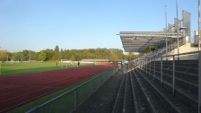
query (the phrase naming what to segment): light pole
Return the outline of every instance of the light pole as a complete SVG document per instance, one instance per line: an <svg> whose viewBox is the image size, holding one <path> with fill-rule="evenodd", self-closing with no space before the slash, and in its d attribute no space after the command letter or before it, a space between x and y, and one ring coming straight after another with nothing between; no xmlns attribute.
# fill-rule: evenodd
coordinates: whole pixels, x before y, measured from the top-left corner
<svg viewBox="0 0 201 113"><path fill-rule="evenodd" d="M199 87L198 92L198 113L200 113L201 112L201 108L200 110L201 106L201 78L200 74L201 76L200 71L199 69L198 76L198 89ZM198 0L198 51L200 51L200 0ZM200 59L198 60L199 62L199 68L200 66ZM201 56L197 57L200 58L200 57Z"/></svg>
<svg viewBox="0 0 201 113"><path fill-rule="evenodd" d="M177 49L178 59L179 61L179 26L178 13L178 0L176 0L176 11L177 21L176 25L177 23Z"/></svg>
<svg viewBox="0 0 201 113"><path fill-rule="evenodd" d="M166 4L165 7L165 20L166 32L166 54L167 52L167 15Z"/></svg>
<svg viewBox="0 0 201 113"><path fill-rule="evenodd" d="M198 0L198 52L200 49L200 0Z"/></svg>

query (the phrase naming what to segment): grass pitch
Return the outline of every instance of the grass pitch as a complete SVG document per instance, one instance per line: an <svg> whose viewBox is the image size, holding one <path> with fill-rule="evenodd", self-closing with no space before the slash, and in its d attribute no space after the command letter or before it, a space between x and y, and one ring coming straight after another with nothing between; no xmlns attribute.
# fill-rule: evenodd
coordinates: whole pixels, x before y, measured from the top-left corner
<svg viewBox="0 0 201 113"><path fill-rule="evenodd" d="M28 62L27 63L21 62L18 63L4 63L0 64L1 65L0 68L0 76L17 75L19 74L32 73L47 71L53 70L57 70L66 68L76 67L77 65L76 63L72 64L71 67L68 65L70 64L63 63L65 64L59 63L57 66L55 62L42 62L44 63L36 62L32 63ZM79 66L83 66L92 65L94 64L82 64Z"/></svg>

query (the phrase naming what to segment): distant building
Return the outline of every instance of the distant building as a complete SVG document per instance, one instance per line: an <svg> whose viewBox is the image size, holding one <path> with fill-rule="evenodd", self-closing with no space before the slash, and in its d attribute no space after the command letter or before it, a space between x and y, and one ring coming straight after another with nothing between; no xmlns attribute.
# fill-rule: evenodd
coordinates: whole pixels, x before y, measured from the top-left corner
<svg viewBox="0 0 201 113"><path fill-rule="evenodd" d="M109 63L109 59L83 59L79 62L88 63Z"/></svg>

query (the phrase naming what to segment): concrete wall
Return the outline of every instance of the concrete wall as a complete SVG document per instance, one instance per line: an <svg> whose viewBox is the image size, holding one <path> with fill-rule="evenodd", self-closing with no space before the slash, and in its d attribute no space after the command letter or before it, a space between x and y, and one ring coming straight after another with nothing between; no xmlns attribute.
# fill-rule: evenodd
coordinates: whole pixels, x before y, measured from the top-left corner
<svg viewBox="0 0 201 113"><path fill-rule="evenodd" d="M179 53L185 53L189 52L198 51L198 47L192 47L190 43L188 43L184 45L179 48ZM183 60L187 60L190 59L188 60L192 59L190 60L195 59L199 58L198 57L197 54L193 54L195 55L186 55L180 56L180 58L178 59ZM166 55L178 54L177 53L177 48L165 54ZM168 60L171 60L173 58L168 58ZM176 58L177 60L177 57Z"/></svg>

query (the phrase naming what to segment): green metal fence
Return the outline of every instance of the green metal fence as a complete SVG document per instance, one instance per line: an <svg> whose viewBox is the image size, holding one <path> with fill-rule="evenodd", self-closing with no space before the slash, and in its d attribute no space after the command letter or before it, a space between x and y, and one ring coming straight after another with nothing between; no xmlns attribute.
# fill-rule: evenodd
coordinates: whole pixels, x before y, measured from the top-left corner
<svg viewBox="0 0 201 113"><path fill-rule="evenodd" d="M89 97L101 86L116 72L117 72L119 68L117 67L116 67L95 77L87 81L72 89L64 93L59 96L48 101L26 112L27 113L70 113L72 112L80 105Z"/></svg>

